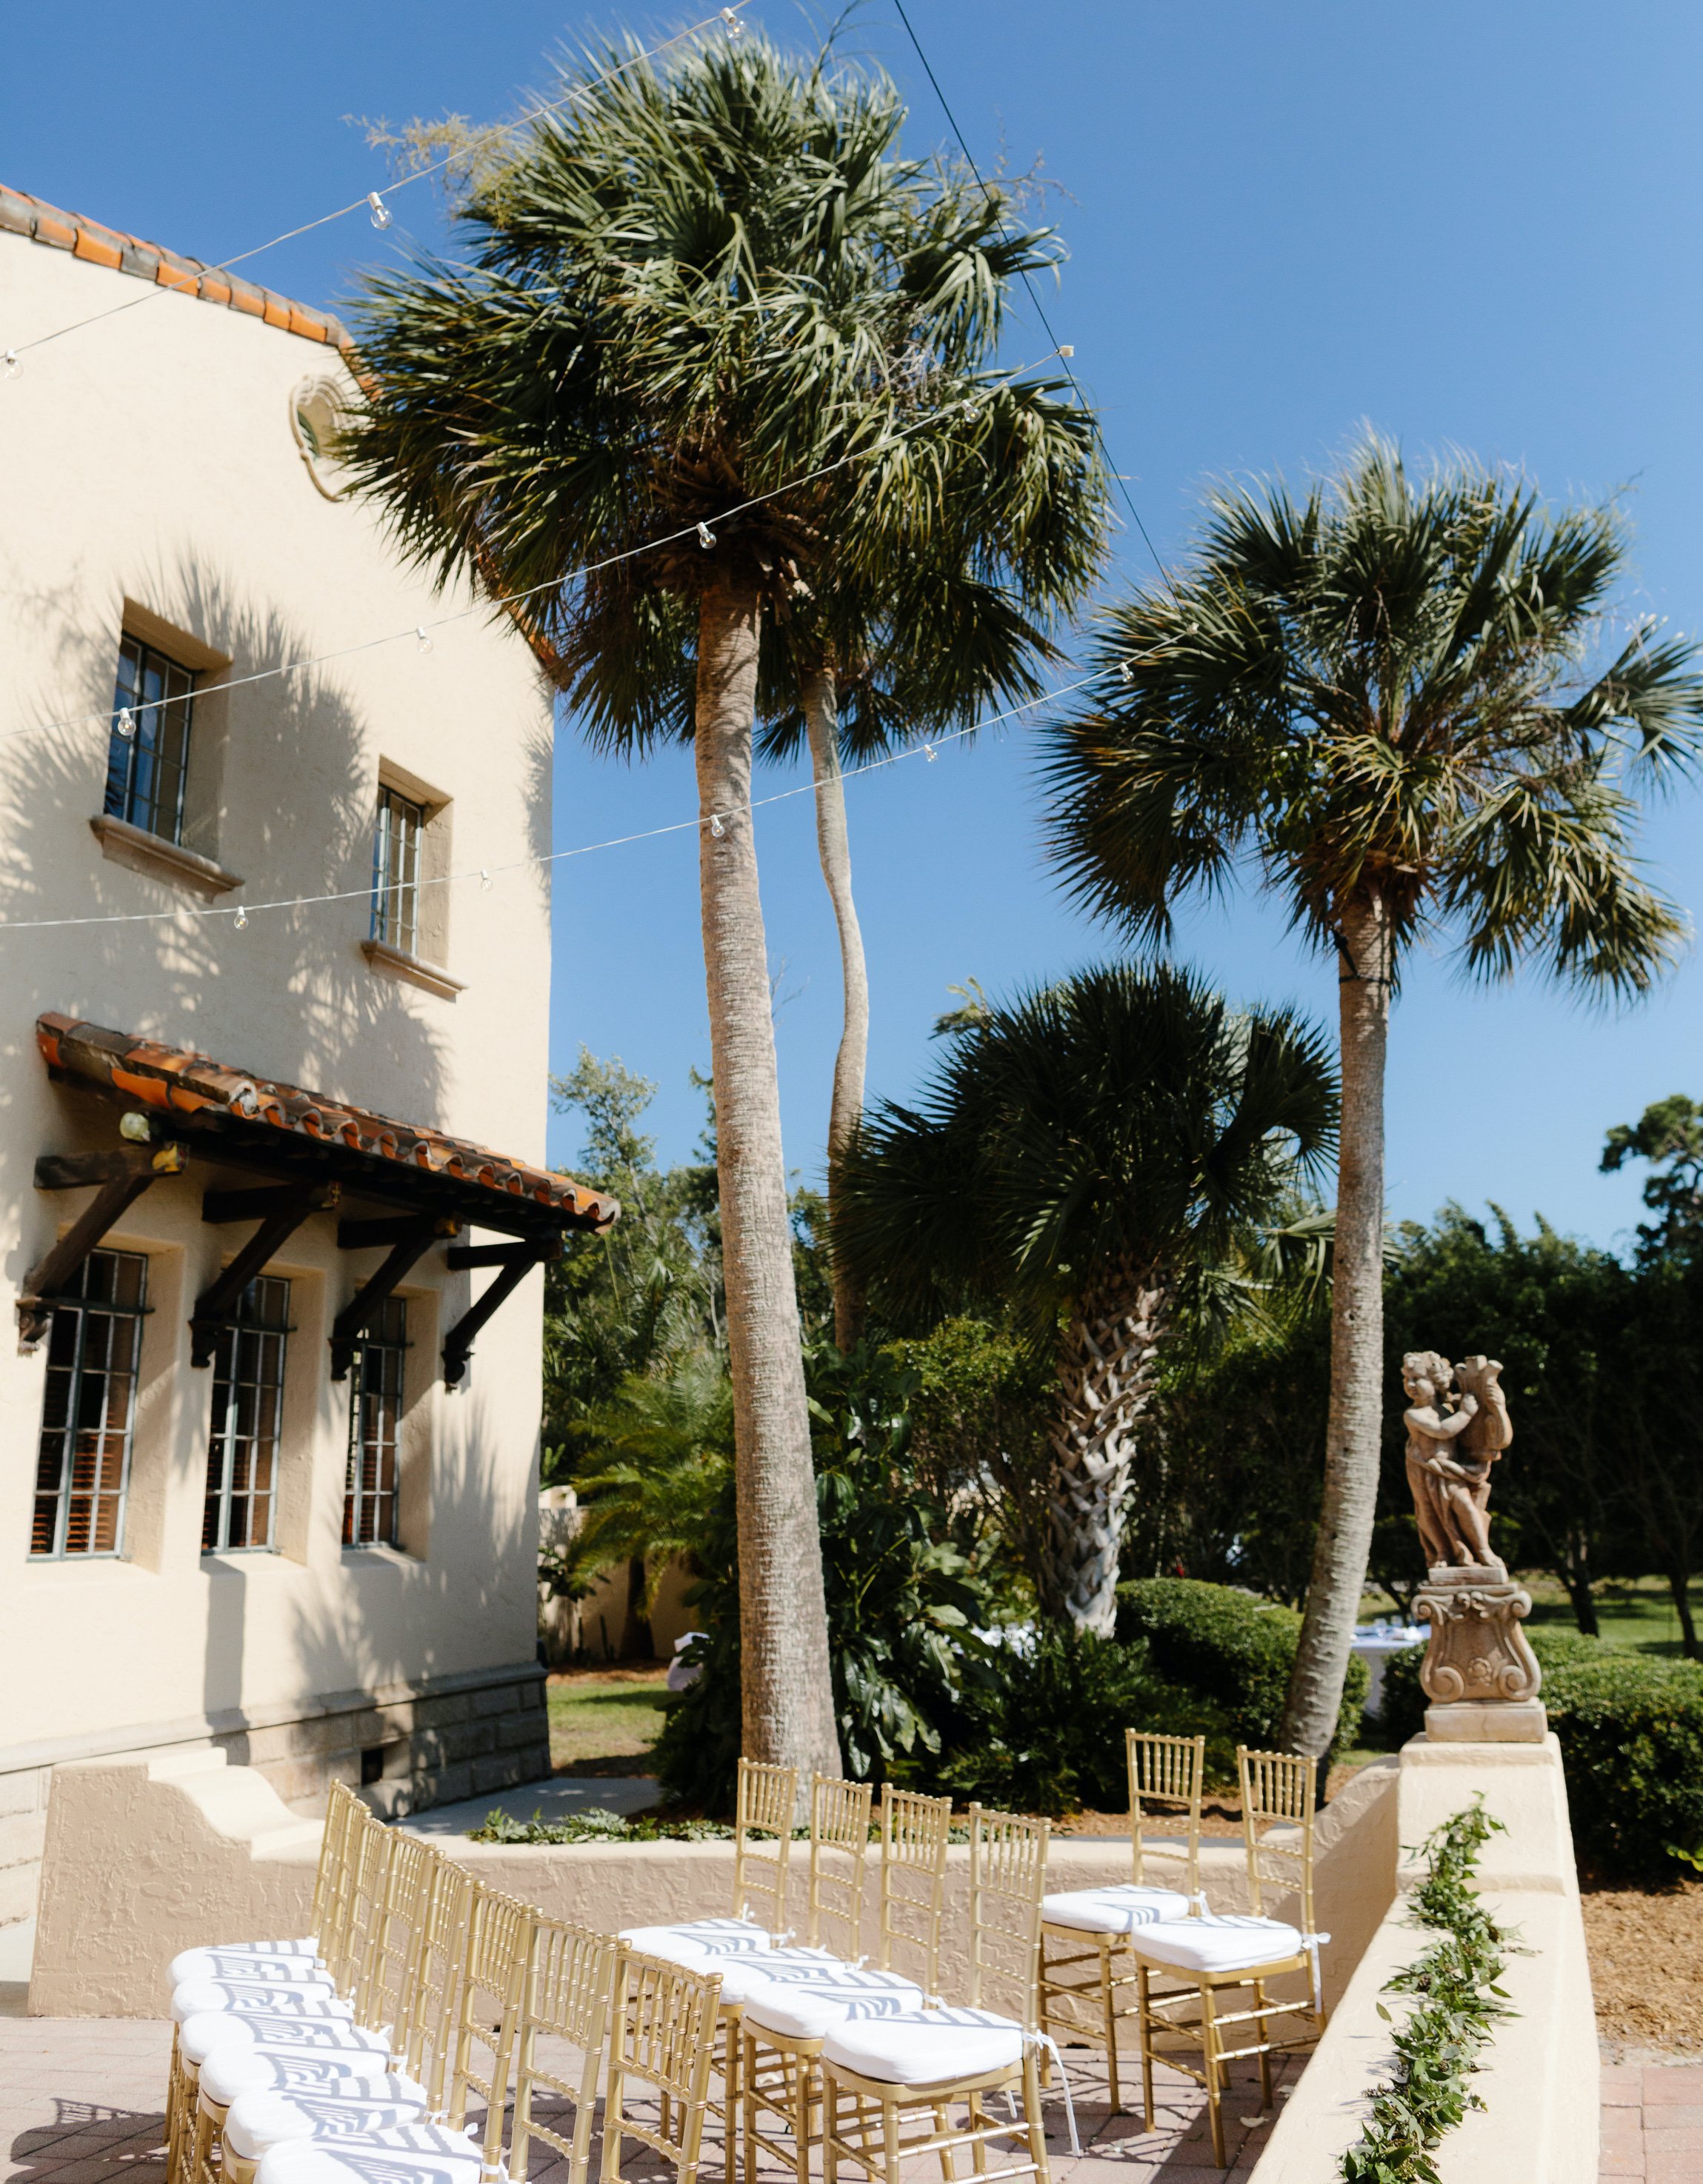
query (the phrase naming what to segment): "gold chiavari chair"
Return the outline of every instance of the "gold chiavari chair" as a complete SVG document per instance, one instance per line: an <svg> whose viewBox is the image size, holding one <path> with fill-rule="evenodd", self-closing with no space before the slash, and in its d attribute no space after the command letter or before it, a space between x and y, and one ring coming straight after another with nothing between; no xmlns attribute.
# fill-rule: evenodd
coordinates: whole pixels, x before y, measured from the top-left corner
<svg viewBox="0 0 1703 2184"><path fill-rule="evenodd" d="M1044 1902L1040 1979L1043 2029L1099 2042L1107 2053L1110 2110L1115 2114L1122 2109L1117 2044L1118 2021L1136 2017L1138 1972L1129 1953L1132 1936L1146 1925L1187 1918L1198 1908L1200 1822L1205 1739L1125 1731L1133 1879L1127 1884L1048 1894ZM1147 1867L1157 1851L1144 1840L1144 1825L1155 1805L1180 1808L1187 1830L1180 1890L1150 1880Z"/></svg>
<svg viewBox="0 0 1703 2184"><path fill-rule="evenodd" d="M793 2165L799 2184L808 2184L809 2149L819 2136L820 2096L817 2066L827 2031L850 2018L922 2006L926 1990L890 1970L895 1900L902 1917L908 1899L892 1892L906 1874L926 1875L925 1942L920 1952L930 1978L937 1972L940 1915L950 1822L950 1800L907 1801L897 1822L884 1801L883 1847L897 1839L902 1855L884 1863L880 1964L867 1968L859 1954L872 1794L868 1787L818 1776L812 1785L809 1942L819 1943L824 1916L844 1930L846 1961L775 1978L772 1960L757 1959L748 1969L772 1975L742 1997L742 2099L745 2176L754 2177L760 2148ZM761 2127L765 2115L785 2128L784 2139ZM835 1875L835 1858L844 1857L850 1870Z"/></svg>
<svg viewBox="0 0 1703 2184"><path fill-rule="evenodd" d="M593 2126L600 2081L614 2051L611 2034L620 1970L626 1952L611 1936L533 1914L526 1966L516 2067L515 2112L508 2174L512 2184L525 2184L534 2138L568 2162L568 2184L587 2184ZM539 2053L539 2036L567 2042L580 2057L577 2081L550 2069ZM572 2137L565 2137L538 2116L534 2099L540 2088L568 2103L572 2112ZM668 2127L671 2090L663 2091L663 2129Z"/></svg>
<svg viewBox="0 0 1703 2184"><path fill-rule="evenodd" d="M600 2184L620 2184L623 2137L632 2137L674 2166L678 2184L695 2184L717 2036L721 1981L717 1975L623 1949L617 1975L604 2126ZM660 2107L656 2127L639 2123L628 2111L628 2089L635 2082L655 2089Z"/></svg>
<svg viewBox="0 0 1703 2184"><path fill-rule="evenodd" d="M1208 1916L1143 1927L1131 1940L1138 1966L1145 2122L1152 2128L1153 2056L1192 2076L1207 2092L1214 2158L1226 2165L1220 2103L1231 2061L1259 2057L1263 2108L1271 2102L1270 2054L1313 2044L1326 2027L1318 1950L1330 1938L1314 1929L1313 1874L1316 1759L1237 1748L1251 1914ZM1301 1922L1298 1927L1265 1915L1265 1897L1275 1890L1297 1897ZM1274 1997L1267 1992L1269 1981L1298 1975L1306 1982L1302 1997ZM1279 2039L1269 2035L1271 2018L1299 2018L1303 2029ZM1252 2042L1226 2047L1225 2031L1252 2025L1258 2033ZM1184 1984L1160 1996L1151 1993L1153 1972ZM1251 2005L1226 2011L1224 2002L1238 1999L1238 1989L1251 1994ZM1183 2059L1186 2052L1198 2052L1200 2067ZM1156 2048L1159 2040L1180 2043Z"/></svg>
<svg viewBox="0 0 1703 2184"><path fill-rule="evenodd" d="M1029 2177L1047 2184L1048 2169L1041 2114L1039 1951L1049 1824L971 1807L971 1939L969 2004L963 2008L942 2006L846 2023L825 2036L821 2061L824 2184L836 2184L842 2160L863 2168L874 2184L899 2184L904 2161L929 2156L952 2180L959 2149L969 2150L978 2184ZM988 2115L987 2096L1020 2091L1021 2124ZM991 1986L1002 1987L1016 2014L1002 2015L982 2006ZM1000 2164L995 2140L1013 2138L1019 2147Z"/></svg>

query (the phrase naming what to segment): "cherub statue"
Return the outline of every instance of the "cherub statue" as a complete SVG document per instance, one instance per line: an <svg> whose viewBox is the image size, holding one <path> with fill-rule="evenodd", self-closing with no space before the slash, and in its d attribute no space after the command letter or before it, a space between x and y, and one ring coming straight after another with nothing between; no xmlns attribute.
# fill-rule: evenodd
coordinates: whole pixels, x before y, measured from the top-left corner
<svg viewBox="0 0 1703 2184"><path fill-rule="evenodd" d="M1458 1370L1437 1352L1415 1352L1403 1357L1403 1380L1410 1407L1404 1414L1408 1433L1406 1469L1427 1565L1481 1568L1505 1580L1505 1568L1489 1546L1488 1509L1491 1465L1511 1440L1511 1427L1499 1381L1500 1364L1478 1355L1464 1361Z"/></svg>

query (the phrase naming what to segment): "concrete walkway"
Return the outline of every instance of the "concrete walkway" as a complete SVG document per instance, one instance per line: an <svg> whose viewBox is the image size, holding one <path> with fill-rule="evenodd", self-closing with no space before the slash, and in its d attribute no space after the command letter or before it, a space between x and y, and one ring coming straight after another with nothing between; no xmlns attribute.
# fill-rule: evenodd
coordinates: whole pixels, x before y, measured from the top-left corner
<svg viewBox="0 0 1703 2184"><path fill-rule="evenodd" d="M1603 2180L1643 2179L1649 2184L1696 2184L1703 2176L1703 2063L1605 2064L1603 2070L1602 2148L1600 2174Z"/></svg>

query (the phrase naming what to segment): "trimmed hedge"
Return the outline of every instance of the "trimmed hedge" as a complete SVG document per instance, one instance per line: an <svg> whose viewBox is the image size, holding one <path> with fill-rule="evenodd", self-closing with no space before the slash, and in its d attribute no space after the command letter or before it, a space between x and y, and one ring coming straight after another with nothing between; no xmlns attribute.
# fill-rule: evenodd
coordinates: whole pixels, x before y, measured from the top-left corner
<svg viewBox="0 0 1703 2184"><path fill-rule="evenodd" d="M1234 1780L1236 1743L1265 1750L1278 1749L1281 1718L1303 1620L1298 1613L1231 1587L1181 1579L1154 1579L1129 1582L1118 1587L1118 1637L1126 1642L1142 1641L1158 1675L1211 1708L1223 1724L1214 1746L1214 1724L1203 1716L1195 1726L1209 1734L1208 1759L1216 1780ZM1330 1758L1334 1762L1357 1742L1369 1682L1366 1664L1352 1658Z"/></svg>
<svg viewBox="0 0 1703 2184"><path fill-rule="evenodd" d="M1635 1880L1671 1879L1685 1864L1703 1861L1703 1666L1610 1646L1575 1632L1540 1630L1527 1632L1544 1672L1541 1696L1564 1757L1575 1849L1583 1862L1607 1875ZM1391 1658L1385 1668L1383 1726L1399 1741L1422 1730L1426 1701L1418 1680L1422 1646Z"/></svg>

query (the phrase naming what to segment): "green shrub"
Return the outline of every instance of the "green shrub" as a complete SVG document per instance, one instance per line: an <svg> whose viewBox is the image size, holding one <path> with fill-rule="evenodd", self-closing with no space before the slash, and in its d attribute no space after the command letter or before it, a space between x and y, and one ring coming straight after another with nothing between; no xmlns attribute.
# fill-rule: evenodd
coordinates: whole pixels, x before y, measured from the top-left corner
<svg viewBox="0 0 1703 2184"><path fill-rule="evenodd" d="M1234 1779L1234 1744L1268 1750L1277 1748L1284 1705L1301 1626L1300 1614L1231 1587L1177 1578L1129 1582L1118 1587L1120 1639L1145 1641L1156 1674L1198 1701L1210 1702L1221 1713L1229 1741L1229 1778ZM1366 1665L1351 1658L1331 1757L1333 1762L1356 1742L1370 1679Z"/></svg>
<svg viewBox="0 0 1703 2184"><path fill-rule="evenodd" d="M1207 1733L1209 1764L1222 1780L1226 1759L1234 1776L1234 1740L1220 1709L1159 1677L1143 1644L1123 1645L1086 1634L1048 1629L1024 1651L1013 1647L1002 1652L967 1685L946 1762L934 1776L941 1790L1003 1808L1058 1816L1084 1808L1115 1812L1127 1807L1127 1776L1123 1730L1134 1727L1176 1734Z"/></svg>
<svg viewBox="0 0 1703 2184"><path fill-rule="evenodd" d="M1633 1879L1672 1877L1681 1860L1703 1858L1703 1666L1608 1646L1574 1631L1539 1629L1527 1633L1544 1673L1541 1696L1561 1746L1566 1775L1574 1843L1581 1860L1609 1875ZM1386 1663L1382 1722L1388 1735L1399 1743L1422 1730L1426 1700L1418 1677L1425 1648L1417 1646Z"/></svg>

